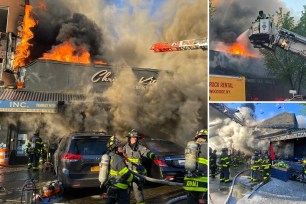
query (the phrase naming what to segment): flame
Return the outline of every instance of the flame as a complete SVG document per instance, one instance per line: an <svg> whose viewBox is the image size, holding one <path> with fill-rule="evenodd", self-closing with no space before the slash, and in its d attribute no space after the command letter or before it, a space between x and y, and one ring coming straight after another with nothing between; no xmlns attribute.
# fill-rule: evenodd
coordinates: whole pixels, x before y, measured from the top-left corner
<svg viewBox="0 0 306 204"><path fill-rule="evenodd" d="M106 65L107 63L103 61L95 61L94 64L101 65Z"/></svg>
<svg viewBox="0 0 306 204"><path fill-rule="evenodd" d="M69 62L80 63L89 64L90 62L90 56L89 52L86 51L84 47L81 46L75 47L69 40L60 45L55 47L50 53L44 53L42 58L40 59L57 60L55 61Z"/></svg>
<svg viewBox="0 0 306 204"><path fill-rule="evenodd" d="M37 24L31 16L32 6L28 5L26 5L25 8L25 13L23 23L22 36L20 44L18 44L14 58L14 67L16 72L18 72L18 68L21 66L23 66L27 63L29 55L30 55L30 51L29 49L34 45L29 42L34 36L33 32L30 30Z"/></svg>
<svg viewBox="0 0 306 204"><path fill-rule="evenodd" d="M236 43L235 43L229 48L228 53L235 55L239 55L251 57L257 57L256 55L248 52L247 49L240 44Z"/></svg>
<svg viewBox="0 0 306 204"><path fill-rule="evenodd" d="M47 7L46 6L42 0L38 0L38 1L40 8L41 8L45 11L47 11Z"/></svg>

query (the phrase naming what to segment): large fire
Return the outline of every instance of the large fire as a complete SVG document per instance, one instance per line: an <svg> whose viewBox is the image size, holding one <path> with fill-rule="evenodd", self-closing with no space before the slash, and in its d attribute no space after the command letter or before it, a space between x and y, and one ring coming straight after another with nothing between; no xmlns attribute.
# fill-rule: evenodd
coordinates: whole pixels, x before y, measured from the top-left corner
<svg viewBox="0 0 306 204"><path fill-rule="evenodd" d="M90 53L86 51L84 47L80 46L74 47L74 46L69 40L56 47L49 53L44 53L42 58L41 59L53 60L65 62L72 62L88 64L90 63Z"/></svg>
<svg viewBox="0 0 306 204"><path fill-rule="evenodd" d="M23 24L22 35L21 43L17 46L16 51L14 63L15 69L17 73L19 67L23 66L30 62L29 55L30 57L30 47L34 46L29 41L34 38L34 34L31 30L36 24L35 20L31 17L31 13L33 8L29 5L25 5L25 12ZM89 64L91 63L90 57L90 53L82 46L75 46L68 40L62 44L57 46L47 53L44 53L42 59L54 60L58 61L69 62ZM45 4L40 0L39 1L39 5L43 10L47 11ZM97 64L107 64L102 61L98 61Z"/></svg>
<svg viewBox="0 0 306 204"><path fill-rule="evenodd" d="M14 67L16 72L17 72L19 67L22 66L23 66L27 63L29 59L28 58L30 55L30 51L29 49L34 45L30 43L30 41L34 36L33 32L31 30L36 24L35 20L31 17L32 6L28 5L26 5L25 8L25 12L23 24L22 33L22 38L20 44L18 44L14 58Z"/></svg>
<svg viewBox="0 0 306 204"><path fill-rule="evenodd" d="M235 55L239 55L251 57L256 57L258 56L247 51L247 49L240 44L236 43L235 43L233 44L232 44L228 51L228 53Z"/></svg>

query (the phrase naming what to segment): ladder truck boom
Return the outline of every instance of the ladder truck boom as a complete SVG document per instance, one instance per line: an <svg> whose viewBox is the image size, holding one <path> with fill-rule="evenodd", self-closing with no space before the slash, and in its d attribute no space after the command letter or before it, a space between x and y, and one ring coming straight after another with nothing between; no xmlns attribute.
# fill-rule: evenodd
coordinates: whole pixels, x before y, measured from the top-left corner
<svg viewBox="0 0 306 204"><path fill-rule="evenodd" d="M156 43L149 49L153 50L155 52L170 52L174 51L193 50L198 49L207 50L208 48L208 43L207 38L202 38L198 39L186 40L170 42Z"/></svg>
<svg viewBox="0 0 306 204"><path fill-rule="evenodd" d="M274 50L277 46L283 49L302 56L306 58L306 37L297 34L291 31L287 30L283 28L277 29L273 23L271 18L267 18L263 19L259 19L254 22L249 30L249 39L255 48L264 48Z"/></svg>

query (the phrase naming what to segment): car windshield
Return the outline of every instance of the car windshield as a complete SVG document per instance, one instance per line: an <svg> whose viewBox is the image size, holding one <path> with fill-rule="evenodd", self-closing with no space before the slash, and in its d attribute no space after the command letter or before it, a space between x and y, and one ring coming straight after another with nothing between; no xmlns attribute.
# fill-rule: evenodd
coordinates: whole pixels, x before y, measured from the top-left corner
<svg viewBox="0 0 306 204"><path fill-rule="evenodd" d="M154 152L166 153L167 152L173 152L184 153L184 148L170 141L158 140L153 140L149 141L146 141L146 143L149 149Z"/></svg>
<svg viewBox="0 0 306 204"><path fill-rule="evenodd" d="M88 155L100 155L104 154L107 150L106 144L107 142L106 140L98 139L72 139L70 147L69 152L73 154Z"/></svg>

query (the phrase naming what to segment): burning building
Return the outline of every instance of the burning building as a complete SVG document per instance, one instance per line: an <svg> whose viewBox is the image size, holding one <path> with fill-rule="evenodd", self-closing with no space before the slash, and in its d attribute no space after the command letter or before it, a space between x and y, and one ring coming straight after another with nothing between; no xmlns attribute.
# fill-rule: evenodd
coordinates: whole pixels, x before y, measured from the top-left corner
<svg viewBox="0 0 306 204"><path fill-rule="evenodd" d="M133 39L134 34L141 33L141 29L132 35L124 33L118 38L118 31L108 35L108 31L101 30L106 25L97 25L98 20L93 21L94 17L81 12L80 5L69 1L48 1L34 0L30 4L24 5L23 10L24 22L20 37L17 35L12 72L18 89L2 89L0 93L0 117L5 119L1 120L1 127L0 144L5 145L10 151L10 161L22 161L24 157L24 143L36 128L40 128L43 139L48 142L55 142L69 132L81 130L90 131L109 131L123 137L126 131L131 128L135 128L147 135L163 137L183 143L187 140L186 135L190 135L198 129L207 127L206 120L206 95L201 93L206 93L206 70L195 66L186 73L186 68L190 67L192 63L185 63L191 59L195 59L196 65L206 65L206 59L203 60L203 52L199 51L168 57L153 56L149 50L151 43L159 40L147 41L148 47L144 46L140 38ZM193 0L174 13L173 19L182 19L185 8L189 10L195 8L199 15L206 15L205 2ZM205 31L195 23L194 27L199 35L205 36ZM91 0L97 10L104 2ZM170 28L177 32L178 22L174 20ZM149 68L135 68L144 66L149 61L155 63ZM147 29L157 29L146 20L145 25ZM176 8L180 8L185 2L179 1ZM159 66L168 68L152 69ZM187 36L183 38L194 38L194 36ZM148 12L141 7L141 12ZM125 20L132 17L125 15ZM106 39L111 43L105 44ZM136 43L131 46L129 42ZM198 10L199 6L204 10ZM137 10L138 5L134 5Z"/></svg>
<svg viewBox="0 0 306 204"><path fill-rule="evenodd" d="M244 76L246 79L246 99L249 101L257 100L264 101L268 101L283 100L291 97L289 90L292 89L289 82L278 78L268 73L266 67L264 59L261 55L258 50L254 49L248 38L248 30L251 24L258 15L258 11L263 10L267 13L272 14L280 8L286 9L280 0L273 0L268 3L262 0L256 1L244 1L244 2L237 0L230 1L220 0L213 0L213 5L216 11L213 14L210 25L210 65L209 69L211 74L235 76ZM263 9L262 5L266 5Z"/></svg>

